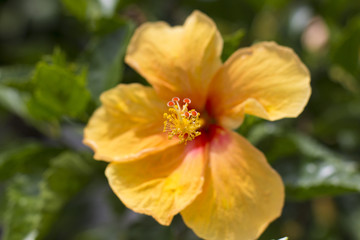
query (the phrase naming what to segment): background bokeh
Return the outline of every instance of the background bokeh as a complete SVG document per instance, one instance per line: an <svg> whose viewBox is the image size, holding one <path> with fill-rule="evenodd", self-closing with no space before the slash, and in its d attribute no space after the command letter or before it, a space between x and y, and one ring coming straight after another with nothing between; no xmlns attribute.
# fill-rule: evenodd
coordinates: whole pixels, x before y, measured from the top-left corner
<svg viewBox="0 0 360 240"><path fill-rule="evenodd" d="M163 20L173 25L180 24L196 8L213 18L225 40L223 61L238 48L265 40L272 40L294 49L311 71L312 96L304 112L298 118L269 122L248 116L238 131L264 152L273 167L281 174L286 186L286 203L281 217L270 225L260 239L267 240L288 236L290 240L360 240L360 4L359 0L308 0L302 1L276 0L34 0L0 0L0 237L5 240L21 239L132 240L193 240L198 239L184 224L180 216L176 216L170 227L163 227L150 217L134 213L123 206L110 189L104 175L105 163L93 160L91 150L82 145L82 129L99 103L99 94L121 82L146 82L122 62L130 35L138 25L146 21Z"/></svg>

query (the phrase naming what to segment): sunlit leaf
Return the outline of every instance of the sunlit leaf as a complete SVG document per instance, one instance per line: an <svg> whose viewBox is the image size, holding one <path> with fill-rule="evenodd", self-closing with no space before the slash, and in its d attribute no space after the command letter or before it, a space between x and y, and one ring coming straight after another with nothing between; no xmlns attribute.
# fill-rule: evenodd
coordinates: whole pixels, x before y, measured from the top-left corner
<svg viewBox="0 0 360 240"><path fill-rule="evenodd" d="M71 0L61 0L62 3L69 13L70 13L82 21L87 21L93 23L94 21L99 19L113 16L120 1L121 0L79 0L75 1Z"/></svg>
<svg viewBox="0 0 360 240"><path fill-rule="evenodd" d="M78 117L82 115L90 98L90 95L86 87L86 71L83 69L78 72L71 65L67 66L64 62L63 57L61 52L55 51L51 64L44 61L38 62L32 81L34 87L33 94L28 104L29 112L36 118L43 120L56 120L63 116Z"/></svg>
<svg viewBox="0 0 360 240"><path fill-rule="evenodd" d="M80 19L86 19L87 15L87 10L88 2L92 2L93 1L83 0L79 0L75 1L69 0L63 0L61 1L67 10L73 15Z"/></svg>

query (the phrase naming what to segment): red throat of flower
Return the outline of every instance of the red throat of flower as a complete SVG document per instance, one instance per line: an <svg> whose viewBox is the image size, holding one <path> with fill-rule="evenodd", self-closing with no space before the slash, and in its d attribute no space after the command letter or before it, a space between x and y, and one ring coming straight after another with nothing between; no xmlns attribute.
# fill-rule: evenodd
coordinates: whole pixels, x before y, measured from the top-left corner
<svg viewBox="0 0 360 240"><path fill-rule="evenodd" d="M188 111L188 107L191 102L192 101L188 98L183 99L183 105L181 106L179 97L173 97L172 100L167 103L167 105L169 108L168 113L164 113L164 118L166 119L164 122L164 128L163 132L167 132L170 140L175 136L179 137L180 142L187 143L187 141L190 141L201 134L201 132L197 131L202 125L202 119L200 119L200 113L193 109L189 110Z"/></svg>

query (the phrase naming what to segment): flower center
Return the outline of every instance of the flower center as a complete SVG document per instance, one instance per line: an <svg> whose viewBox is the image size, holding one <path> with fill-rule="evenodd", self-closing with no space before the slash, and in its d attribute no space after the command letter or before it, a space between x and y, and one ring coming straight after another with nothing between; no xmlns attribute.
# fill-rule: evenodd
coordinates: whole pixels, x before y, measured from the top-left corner
<svg viewBox="0 0 360 240"><path fill-rule="evenodd" d="M164 113L164 118L166 119L164 122L164 128L163 132L167 132L170 140L175 136L179 137L180 142L184 142L185 144L201 134L201 132L197 131L202 125L202 120L198 117L200 117L200 113L193 109L188 110L188 106L192 101L188 98L183 99L184 104L180 107L180 98L175 97L166 104L169 108L168 113Z"/></svg>

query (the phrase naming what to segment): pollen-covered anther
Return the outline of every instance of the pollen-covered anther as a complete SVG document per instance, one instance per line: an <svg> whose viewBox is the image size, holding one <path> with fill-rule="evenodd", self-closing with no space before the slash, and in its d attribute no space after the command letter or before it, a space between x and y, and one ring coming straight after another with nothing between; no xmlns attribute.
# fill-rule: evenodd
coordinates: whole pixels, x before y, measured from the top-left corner
<svg viewBox="0 0 360 240"><path fill-rule="evenodd" d="M185 144L201 134L201 132L197 130L201 127L202 123L201 118L200 120L200 115L197 111L193 109L189 111L188 106L192 101L188 98L183 99L184 105L180 106L179 101L180 103L180 98L176 97L173 97L172 100L167 103L169 109L168 113L164 113L164 119L165 117L164 125L164 129L163 131L168 133L169 139L171 139L175 136L179 137L180 142L184 142Z"/></svg>

